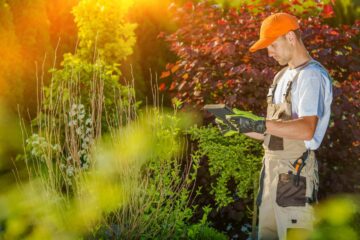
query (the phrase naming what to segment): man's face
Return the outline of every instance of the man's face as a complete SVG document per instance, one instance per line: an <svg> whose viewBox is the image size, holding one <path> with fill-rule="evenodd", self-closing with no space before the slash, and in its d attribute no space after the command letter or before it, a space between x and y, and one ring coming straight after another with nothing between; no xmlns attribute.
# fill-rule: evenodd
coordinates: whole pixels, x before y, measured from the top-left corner
<svg viewBox="0 0 360 240"><path fill-rule="evenodd" d="M290 42L286 37L285 35L279 37L271 44L267 47L269 57L273 57L280 65L287 65L290 60L291 60L292 56L292 49L293 47Z"/></svg>

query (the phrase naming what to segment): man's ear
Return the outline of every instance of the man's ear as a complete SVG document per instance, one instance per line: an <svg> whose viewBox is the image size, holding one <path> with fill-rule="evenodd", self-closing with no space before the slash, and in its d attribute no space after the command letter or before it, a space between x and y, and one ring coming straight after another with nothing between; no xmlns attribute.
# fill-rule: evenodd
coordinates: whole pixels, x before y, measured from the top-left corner
<svg viewBox="0 0 360 240"><path fill-rule="evenodd" d="M296 36L294 32L295 31L290 31L285 35L288 42L293 46L295 45L296 41Z"/></svg>

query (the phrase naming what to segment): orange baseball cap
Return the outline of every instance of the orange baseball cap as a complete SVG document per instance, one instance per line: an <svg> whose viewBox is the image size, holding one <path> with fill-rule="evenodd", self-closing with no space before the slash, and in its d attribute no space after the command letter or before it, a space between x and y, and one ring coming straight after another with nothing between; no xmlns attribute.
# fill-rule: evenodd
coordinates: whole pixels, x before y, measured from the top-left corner
<svg viewBox="0 0 360 240"><path fill-rule="evenodd" d="M297 18L289 14L285 13L277 13L267 17L262 23L260 30L260 39L254 44L249 48L250 52L254 52L260 49L266 48L269 45L279 37L283 35L292 30L295 30L299 28L299 26Z"/></svg>

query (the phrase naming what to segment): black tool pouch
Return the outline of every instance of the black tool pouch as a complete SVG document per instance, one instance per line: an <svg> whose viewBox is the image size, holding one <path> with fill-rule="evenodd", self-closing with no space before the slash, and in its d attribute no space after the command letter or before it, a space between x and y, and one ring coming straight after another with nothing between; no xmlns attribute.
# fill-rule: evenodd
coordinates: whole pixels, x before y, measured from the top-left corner
<svg viewBox="0 0 360 240"><path fill-rule="evenodd" d="M264 139L264 144L268 149L273 151L284 150L283 138L275 136L269 134L265 134Z"/></svg>
<svg viewBox="0 0 360 240"><path fill-rule="evenodd" d="M306 198L306 178L302 176L300 176L299 183L296 187L295 182L295 175L291 173L281 173L283 174L279 174L279 178L277 187L276 200L277 204L282 207L295 206L305 206L307 201Z"/></svg>

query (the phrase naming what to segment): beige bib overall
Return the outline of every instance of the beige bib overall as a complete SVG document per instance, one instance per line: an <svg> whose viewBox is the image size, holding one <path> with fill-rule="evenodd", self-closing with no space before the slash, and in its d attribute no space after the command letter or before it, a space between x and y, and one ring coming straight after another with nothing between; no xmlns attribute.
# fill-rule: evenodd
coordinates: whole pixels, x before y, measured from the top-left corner
<svg viewBox="0 0 360 240"><path fill-rule="evenodd" d="M282 138L266 134L263 145L265 151L265 155L263 161L263 168L261 172L259 193L258 197L259 213L259 239L286 239L288 232L294 230L303 230L307 231L312 229L313 221L313 208L310 203L317 201L316 194L318 187L317 163L314 152L306 149L305 145L303 140L295 140ZM300 71L296 75L288 84L281 104L273 104L274 95L277 84L286 69L285 67L275 76L274 81L269 90L267 97L268 106L267 109L267 120L275 120L280 119L287 120L292 119L291 98L291 86L293 81L297 79ZM304 166L296 166L296 160L303 156ZM310 64L314 64L309 62L298 68L301 69Z"/></svg>

